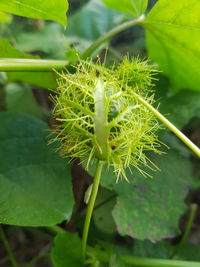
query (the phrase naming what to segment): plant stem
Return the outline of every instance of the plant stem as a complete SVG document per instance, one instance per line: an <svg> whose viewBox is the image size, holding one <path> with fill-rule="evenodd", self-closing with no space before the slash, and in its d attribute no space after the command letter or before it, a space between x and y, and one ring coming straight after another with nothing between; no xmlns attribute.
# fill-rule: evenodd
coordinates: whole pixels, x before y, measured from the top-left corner
<svg viewBox="0 0 200 267"><path fill-rule="evenodd" d="M6 251L11 264L12 264L13 267L18 267L18 265L16 261L11 248L4 232L2 226L0 226L0 238L2 241Z"/></svg>
<svg viewBox="0 0 200 267"><path fill-rule="evenodd" d="M138 267L199 267L200 265L199 265L200 263L198 262L185 261L173 260L162 259L148 258L136 257L125 255L121 255L120 257L122 261L126 264L127 264Z"/></svg>
<svg viewBox="0 0 200 267"><path fill-rule="evenodd" d="M186 241L187 240L191 230L194 220L196 216L198 206L196 205L198 204L191 204L190 209L189 219L188 219L186 227L183 235L180 241L176 247L171 257L169 258L174 258L174 257Z"/></svg>
<svg viewBox="0 0 200 267"><path fill-rule="evenodd" d="M7 58L3 58L5 59L0 59L0 71L16 71L14 72L21 71L38 72L42 71L45 72L49 72L53 70L53 69L60 70L64 69L67 66L68 62L69 61L63 60L51 60L31 59L23 59Z"/></svg>
<svg viewBox="0 0 200 267"><path fill-rule="evenodd" d="M100 37L95 41L92 44L86 51L82 54L81 59L85 59L84 60L91 56L96 49L103 43L107 41L112 37L118 33L124 30L134 26L143 22L145 17L143 16L145 15L141 15L139 18L126 22L117 26Z"/></svg>
<svg viewBox="0 0 200 267"><path fill-rule="evenodd" d="M124 254L118 254L119 257L123 263L129 265L129 266L142 267L199 267L200 262L195 262L178 260L160 259L155 258L137 257ZM95 256L100 262L104 263L108 263L110 260L110 252L103 250L91 247L88 247L89 252Z"/></svg>
<svg viewBox="0 0 200 267"><path fill-rule="evenodd" d="M138 94L134 93L134 94L140 102L148 108L160 121L164 124L180 139L199 157L200 157L200 149L188 138L179 130L165 117L156 109L146 101L140 96Z"/></svg>
<svg viewBox="0 0 200 267"><path fill-rule="evenodd" d="M86 250L88 235L90 224L91 219L93 211L96 198L98 191L103 165L104 164L103 161L98 161L94 177L92 192L90 198L86 215L83 232L82 241L82 251L83 261L85 261L86 254Z"/></svg>

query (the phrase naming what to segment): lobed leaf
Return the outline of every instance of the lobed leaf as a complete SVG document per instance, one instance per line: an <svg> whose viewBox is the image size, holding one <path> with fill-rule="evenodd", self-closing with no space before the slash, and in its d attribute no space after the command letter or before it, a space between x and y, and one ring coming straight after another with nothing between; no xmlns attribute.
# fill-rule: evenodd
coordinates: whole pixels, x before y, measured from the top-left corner
<svg viewBox="0 0 200 267"><path fill-rule="evenodd" d="M163 0L159 0L149 13L145 22L143 23L146 30L147 43L148 53L152 60L153 60L159 64L160 68L165 74L169 76L175 90L184 89L200 90L200 48L199 44L200 40L200 20L199 16L200 8L200 4L199 0L187 1L189 0L179 0L173 1Z"/></svg>

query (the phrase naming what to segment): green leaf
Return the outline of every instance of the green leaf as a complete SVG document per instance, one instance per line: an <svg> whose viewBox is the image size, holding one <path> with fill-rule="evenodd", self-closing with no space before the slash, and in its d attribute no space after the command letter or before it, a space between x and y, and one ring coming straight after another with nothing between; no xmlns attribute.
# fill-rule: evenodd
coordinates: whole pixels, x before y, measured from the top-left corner
<svg viewBox="0 0 200 267"><path fill-rule="evenodd" d="M115 193L105 189L100 189L95 203L95 207L98 207L94 210L93 215L93 219L96 226L99 230L105 233L112 234L116 232L116 225L113 218L111 213L110 212L113 208L116 202L116 198ZM104 203L103 205L101 204Z"/></svg>
<svg viewBox="0 0 200 267"><path fill-rule="evenodd" d="M0 131L0 146L1 144L0 155L0 223L24 226L44 226L53 225L69 219L71 215L74 201L71 185L71 169L64 159L60 158L55 152L55 148L47 145L48 126L42 121L27 115L19 115L7 112L0 112L0 119L1 124Z"/></svg>
<svg viewBox="0 0 200 267"><path fill-rule="evenodd" d="M68 27L66 31L67 40L71 45L75 45L78 51L82 52L95 40L103 34L111 29L116 26L124 20L125 15L118 12L114 10L108 8L99 0L90 0L89 2L68 18Z"/></svg>
<svg viewBox="0 0 200 267"><path fill-rule="evenodd" d="M56 73L52 72L36 72L38 73L30 72L9 72L7 74L9 81L22 81L42 87L49 89L53 89L57 87L56 77ZM10 44L7 40L1 39L0 40L0 58L24 58L26 59L31 58L35 59L39 57L26 54L19 51L10 45Z"/></svg>
<svg viewBox="0 0 200 267"><path fill-rule="evenodd" d="M6 23L10 23L12 20L12 16L8 14L4 13L6 12L1 12L0 10L0 22Z"/></svg>
<svg viewBox="0 0 200 267"><path fill-rule="evenodd" d="M37 117L43 120L45 116L44 112L37 103L35 99L29 86L17 85L19 84L14 83L10 83L5 87L6 99L6 110L9 111L26 113Z"/></svg>
<svg viewBox="0 0 200 267"><path fill-rule="evenodd" d="M134 256L141 257L157 258L164 259L168 259L172 253L172 247L163 242L153 243L147 240L142 241L140 240L134 240L133 251Z"/></svg>
<svg viewBox="0 0 200 267"><path fill-rule="evenodd" d="M46 1L42 0L1 0L0 3L0 11L2 11L13 14L32 18L37 19L43 19L56 21L64 25L65 27L66 23L66 13L68 9L68 4L67 0Z"/></svg>
<svg viewBox="0 0 200 267"><path fill-rule="evenodd" d="M83 266L81 256L82 258L81 241L77 234L68 233L66 232L67 233L57 235L54 242L54 246L51 252L51 255L52 261L55 267L68 267L66 266L73 267L79 267Z"/></svg>
<svg viewBox="0 0 200 267"><path fill-rule="evenodd" d="M133 15L134 17L138 17L145 12L148 2L148 0L124 0L123 2L119 0L102 0L105 4L107 7L118 10L119 11L127 13Z"/></svg>
<svg viewBox="0 0 200 267"><path fill-rule="evenodd" d="M67 49L67 47L66 43L67 43L66 39L63 34L63 30L62 26L56 23L52 22L50 23L45 23L43 27L40 29L36 31L25 31L25 30L17 33L15 37L16 39L16 48L24 52L28 52L41 51L44 55L45 58L56 59L65 59L65 53Z"/></svg>
<svg viewBox="0 0 200 267"><path fill-rule="evenodd" d="M141 174L137 173L129 174L129 180L133 183L129 184L124 182L115 186L115 189L118 194L117 203L112 213L116 222L119 233L123 235L129 235L138 239L147 239L153 241L159 240L163 238L172 237L179 233L178 226L178 222L181 215L185 212L186 208L184 201L188 191L189 185L192 185L192 169L190 163L173 151L169 151L166 155L151 156L151 160L162 170L159 172L148 172L152 175L153 179L145 179Z"/></svg>
<svg viewBox="0 0 200 267"><path fill-rule="evenodd" d="M130 182L129 184L124 180L116 184L116 178L111 170L104 169L101 180L101 185L111 190L113 190L118 194L117 198L117 202L112 212L118 231L122 235L128 235L134 238L143 240L144 239L155 241L176 236L179 232L178 225L179 217L187 210L184 201L190 187L194 185L194 178L192 175L192 167L190 161L186 158L182 157L179 153L169 150L166 155L150 155L150 159L160 168L160 171L156 172L146 169L145 171L149 173L153 178L144 178L140 173L135 170L127 171L127 175Z"/></svg>
<svg viewBox="0 0 200 267"><path fill-rule="evenodd" d="M166 114L167 118L180 129L187 124L188 124L191 119L196 116L200 116L200 104L199 106L200 100L200 92L192 92L188 90L184 90L184 91L179 92L172 96L168 98L165 98L161 103L160 107L161 113Z"/></svg>
<svg viewBox="0 0 200 267"><path fill-rule="evenodd" d="M199 47L200 37L199 33L200 29L200 22L199 18L200 6L200 0L195 0L191 1L185 0L167 1L169 0L159 0L149 13L145 22L144 23L144 27L146 28L147 46L149 55L153 60L159 64L161 70L170 77L174 89L185 89L200 90L200 45Z"/></svg>
<svg viewBox="0 0 200 267"><path fill-rule="evenodd" d="M191 261L200 261L200 245L196 245L191 243L187 243L182 246L181 246L176 255L175 258L178 259L186 260Z"/></svg>

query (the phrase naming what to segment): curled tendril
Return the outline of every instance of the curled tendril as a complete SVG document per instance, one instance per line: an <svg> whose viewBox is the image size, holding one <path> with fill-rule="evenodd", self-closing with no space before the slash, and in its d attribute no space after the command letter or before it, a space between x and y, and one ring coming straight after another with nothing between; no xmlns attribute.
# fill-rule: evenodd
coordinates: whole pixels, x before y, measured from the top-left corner
<svg viewBox="0 0 200 267"><path fill-rule="evenodd" d="M149 175L142 170L142 164L154 169L158 168L146 157L145 151L149 150L160 153L159 148L161 144L157 138L156 133L160 126L154 115L143 105L138 101L137 94L150 104L154 103L152 91L155 69L145 61L141 61L137 59L130 60L126 57L123 62L117 66L115 65L108 69L101 65L90 62L81 62L74 68L76 69L74 74L64 72L59 75L57 94L53 99L55 106L53 114L56 119L59 123L56 127L56 136L54 140L60 140L62 145L61 151L62 155L73 158L79 158L83 161L87 161L87 167L96 159L103 161L114 168L118 178L122 176L126 179L125 168L133 166L145 175Z"/></svg>

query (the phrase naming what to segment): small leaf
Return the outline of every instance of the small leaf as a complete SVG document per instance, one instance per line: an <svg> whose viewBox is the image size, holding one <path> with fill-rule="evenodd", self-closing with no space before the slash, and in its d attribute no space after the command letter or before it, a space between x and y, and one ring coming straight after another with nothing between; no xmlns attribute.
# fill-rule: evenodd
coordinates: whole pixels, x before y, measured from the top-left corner
<svg viewBox="0 0 200 267"><path fill-rule="evenodd" d="M66 13L68 9L68 4L67 0L46 1L42 0L1 0L0 3L0 11L2 11L13 14L32 18L39 19L53 20L58 22L64 25L65 27L66 23Z"/></svg>
<svg viewBox="0 0 200 267"><path fill-rule="evenodd" d="M105 4L107 7L118 10L119 11L127 13L133 15L134 17L138 17L143 14L146 9L148 2L148 0L124 0L123 2L119 0L114 0L116 1L110 0L102 0Z"/></svg>
<svg viewBox="0 0 200 267"><path fill-rule="evenodd" d="M154 61L158 63L161 69L165 74L169 76L173 85L174 89L185 89L200 90L200 48L199 44L200 40L200 34L199 36L200 26L199 14L200 10L200 1L198 0L191 1L185 0L167 1L169 0L159 0L149 13L145 22L144 23L144 27L146 28L147 46L149 55Z"/></svg>
<svg viewBox="0 0 200 267"><path fill-rule="evenodd" d="M53 225L69 219L71 215L74 201L71 184L71 170L65 159L60 158L54 151L56 149L47 145L48 126L42 121L27 115L19 115L7 112L0 112L0 118L1 125L0 130L0 146L1 144L0 155L0 223L24 226L44 226Z"/></svg>
<svg viewBox="0 0 200 267"><path fill-rule="evenodd" d="M68 267L66 266L73 267L79 267L83 266L81 259L82 255L81 245L81 241L78 236L77 234L74 234L66 232L67 233L57 235L55 239L54 246L51 252L51 255L52 261L55 267Z"/></svg>

